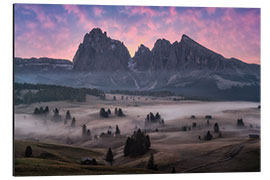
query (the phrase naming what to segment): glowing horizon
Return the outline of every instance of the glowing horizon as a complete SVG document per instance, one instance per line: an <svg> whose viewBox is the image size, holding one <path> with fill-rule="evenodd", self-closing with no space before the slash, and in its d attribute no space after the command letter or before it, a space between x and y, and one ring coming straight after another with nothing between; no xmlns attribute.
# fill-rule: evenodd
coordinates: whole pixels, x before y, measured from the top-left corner
<svg viewBox="0 0 270 180"><path fill-rule="evenodd" d="M15 57L21 57L25 58L34 57L46 57L72 60L80 43L81 43L85 34L97 27L107 32L108 37L122 41L128 49L132 57L142 43L151 50L157 39L163 38L168 40L172 43L175 41L180 41L183 34L185 34L200 44L213 51L222 55L227 58L233 57L248 63L253 63L260 64L260 9L256 8L228 8L172 7L132 6L107 6L85 5L57 5L15 4L14 13L15 22L14 26L15 32L14 37Z"/></svg>

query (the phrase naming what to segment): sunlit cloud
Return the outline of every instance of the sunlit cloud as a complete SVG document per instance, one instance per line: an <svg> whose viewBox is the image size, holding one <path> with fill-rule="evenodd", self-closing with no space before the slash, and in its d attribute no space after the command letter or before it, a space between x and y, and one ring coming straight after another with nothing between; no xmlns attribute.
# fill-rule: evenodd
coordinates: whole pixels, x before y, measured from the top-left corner
<svg viewBox="0 0 270 180"><path fill-rule="evenodd" d="M71 5L31 5L15 4L15 55L20 57L47 56L72 60L80 42L82 42L85 33L88 33L93 27L98 27L107 32L107 35L114 39L122 41L127 47L132 57L141 43L152 49L155 43L158 38L164 38L168 40L172 43L181 40L182 34L186 34L199 43L214 51L223 55L228 58L234 57L250 63L260 63L260 9L228 8L219 8L157 7L129 6L93 6Z"/></svg>

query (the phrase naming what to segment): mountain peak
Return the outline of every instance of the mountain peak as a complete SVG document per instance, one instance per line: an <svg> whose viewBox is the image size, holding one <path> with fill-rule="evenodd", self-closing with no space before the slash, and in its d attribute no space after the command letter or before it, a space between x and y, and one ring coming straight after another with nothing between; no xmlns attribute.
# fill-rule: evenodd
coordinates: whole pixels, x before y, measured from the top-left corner
<svg viewBox="0 0 270 180"><path fill-rule="evenodd" d="M185 34L183 34L181 40L181 42L186 42L198 44L198 43Z"/></svg>

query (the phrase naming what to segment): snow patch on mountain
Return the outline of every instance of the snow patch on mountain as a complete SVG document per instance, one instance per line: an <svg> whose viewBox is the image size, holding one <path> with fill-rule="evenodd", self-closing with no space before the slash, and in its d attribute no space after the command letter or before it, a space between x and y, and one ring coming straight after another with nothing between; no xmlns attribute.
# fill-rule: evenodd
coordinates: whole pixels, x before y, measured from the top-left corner
<svg viewBox="0 0 270 180"><path fill-rule="evenodd" d="M213 78L218 81L216 81L216 82L219 89L223 90L230 89L235 86L241 87L245 86L249 86L254 85L254 83L246 82L233 81L231 80L225 79L217 75L214 75Z"/></svg>

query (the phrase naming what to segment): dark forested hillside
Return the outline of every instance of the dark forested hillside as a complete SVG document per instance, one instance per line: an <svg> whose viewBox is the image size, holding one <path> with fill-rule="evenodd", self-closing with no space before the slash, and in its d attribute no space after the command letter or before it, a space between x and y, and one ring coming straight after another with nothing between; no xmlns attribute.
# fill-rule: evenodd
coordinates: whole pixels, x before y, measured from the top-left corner
<svg viewBox="0 0 270 180"><path fill-rule="evenodd" d="M24 103L25 104L29 104L37 102L46 102L51 101L68 100L81 102L85 101L87 93L89 95L98 96L98 97L104 94L104 92L100 90L96 89L82 88L75 88L63 86L54 85L40 84L29 84L25 83L21 84L19 83L15 83L14 86L14 103L15 105Z"/></svg>

